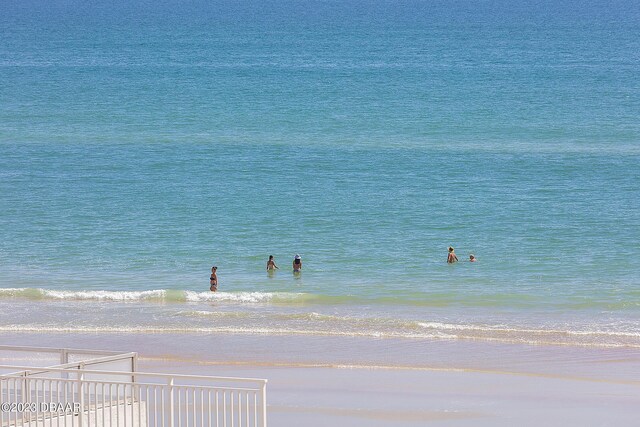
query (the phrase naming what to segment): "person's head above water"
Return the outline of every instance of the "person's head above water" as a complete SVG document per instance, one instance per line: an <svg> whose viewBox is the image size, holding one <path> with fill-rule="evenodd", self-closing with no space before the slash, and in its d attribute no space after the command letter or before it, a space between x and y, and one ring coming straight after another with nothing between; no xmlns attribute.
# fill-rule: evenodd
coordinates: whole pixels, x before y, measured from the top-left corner
<svg viewBox="0 0 640 427"><path fill-rule="evenodd" d="M269 260L273 260L274 256L272 255L270 255L269 258Z"/></svg>
<svg viewBox="0 0 640 427"><path fill-rule="evenodd" d="M214 272L217 270L217 266L213 266L211 269L213 273Z"/></svg>
<svg viewBox="0 0 640 427"><path fill-rule="evenodd" d="M299 260L301 259L300 255L296 254L294 258L294 259Z"/></svg>
<svg viewBox="0 0 640 427"><path fill-rule="evenodd" d="M472 254L469 255L470 261L475 261L475 256Z"/></svg>
<svg viewBox="0 0 640 427"><path fill-rule="evenodd" d="M454 250L454 248L450 246L448 249L449 252L453 252Z"/></svg>

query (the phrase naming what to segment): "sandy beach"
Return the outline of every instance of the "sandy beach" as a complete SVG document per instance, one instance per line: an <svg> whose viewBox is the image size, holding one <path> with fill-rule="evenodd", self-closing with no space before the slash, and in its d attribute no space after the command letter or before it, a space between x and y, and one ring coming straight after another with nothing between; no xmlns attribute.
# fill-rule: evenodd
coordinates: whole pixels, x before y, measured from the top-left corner
<svg viewBox="0 0 640 427"><path fill-rule="evenodd" d="M465 342L421 342L428 348L432 358L414 366L375 364L374 357L369 364L346 364L334 357L323 364L315 360L301 340L279 337L219 336L208 334L177 337L164 335L119 334L41 334L1 335L0 341L7 344L58 346L139 351L139 369L149 372L268 378L268 408L269 426L411 426L434 425L461 426L568 426L635 426L639 416L637 398L640 393L640 353L633 349L617 348L601 349L554 346L527 346ZM298 351L288 359L272 357L260 361L260 348L269 342L290 352L298 345ZM383 352L401 344L387 340L379 340L369 350ZM224 347L234 344L232 353L225 352ZM354 352L363 350L353 341Z"/></svg>

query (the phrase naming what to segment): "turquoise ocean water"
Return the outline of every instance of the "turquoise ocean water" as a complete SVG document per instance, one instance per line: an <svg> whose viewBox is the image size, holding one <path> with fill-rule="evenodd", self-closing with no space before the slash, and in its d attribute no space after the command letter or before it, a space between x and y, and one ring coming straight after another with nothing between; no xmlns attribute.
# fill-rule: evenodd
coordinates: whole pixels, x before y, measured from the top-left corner
<svg viewBox="0 0 640 427"><path fill-rule="evenodd" d="M8 1L0 7L0 332L116 331L125 329L151 333L228 333L415 339L478 340L640 348L640 5L631 1L386 1L116 1L99 5L77 1ZM208 293L209 268L219 266L220 293ZM464 262L474 253L480 262L445 263L449 244ZM301 253L305 269L299 278L291 274L291 259ZM264 264L272 253L281 269L268 276Z"/></svg>

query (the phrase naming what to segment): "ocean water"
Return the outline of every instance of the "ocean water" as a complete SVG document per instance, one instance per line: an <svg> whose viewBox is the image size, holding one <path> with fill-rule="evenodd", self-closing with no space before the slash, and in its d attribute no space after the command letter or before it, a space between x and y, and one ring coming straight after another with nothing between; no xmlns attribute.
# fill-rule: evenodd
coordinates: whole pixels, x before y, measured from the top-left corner
<svg viewBox="0 0 640 427"><path fill-rule="evenodd" d="M73 1L9 1L0 7L0 332L199 334L222 334L416 340L462 340L598 347L640 347L640 41L640 7L637 2L405 1L119 1L99 5ZM210 266L218 265L219 293L208 292ZM304 272L294 277L290 263L297 252L303 257ZM454 245L461 263L446 265L447 246ZM273 254L281 270L267 275L264 263ZM472 252L479 262L466 262Z"/></svg>

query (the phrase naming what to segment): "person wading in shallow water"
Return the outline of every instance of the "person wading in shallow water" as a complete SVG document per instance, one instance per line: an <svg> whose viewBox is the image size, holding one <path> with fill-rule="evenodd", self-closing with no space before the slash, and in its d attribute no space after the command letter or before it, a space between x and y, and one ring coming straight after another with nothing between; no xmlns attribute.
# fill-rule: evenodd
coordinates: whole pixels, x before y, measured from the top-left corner
<svg viewBox="0 0 640 427"><path fill-rule="evenodd" d="M272 271L276 269L280 269L279 268L275 263L273 254L272 256L271 254L267 263L266 269L267 267L267 271Z"/></svg>
<svg viewBox="0 0 640 427"><path fill-rule="evenodd" d="M454 248L450 246L448 249L449 254L448 252L447 263L453 264L452 263L458 262L458 259L454 251Z"/></svg>
<svg viewBox="0 0 640 427"><path fill-rule="evenodd" d="M216 292L217 290L218 284L218 280L216 272L217 272L217 267L213 266L211 270L210 281L210 291L212 292Z"/></svg>
<svg viewBox="0 0 640 427"><path fill-rule="evenodd" d="M302 263L301 258L298 254L296 254L293 261L293 271L294 273L298 273L301 272L302 267Z"/></svg>

